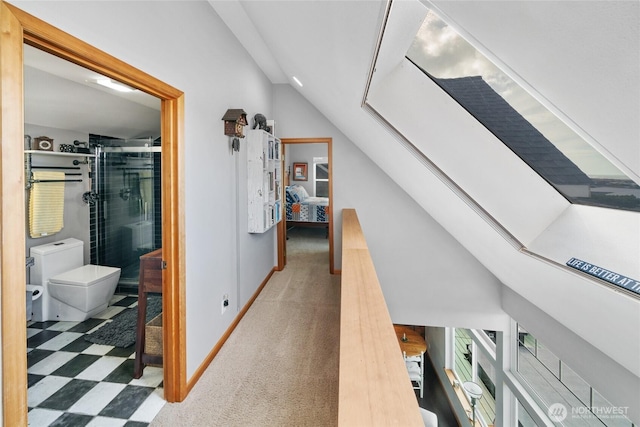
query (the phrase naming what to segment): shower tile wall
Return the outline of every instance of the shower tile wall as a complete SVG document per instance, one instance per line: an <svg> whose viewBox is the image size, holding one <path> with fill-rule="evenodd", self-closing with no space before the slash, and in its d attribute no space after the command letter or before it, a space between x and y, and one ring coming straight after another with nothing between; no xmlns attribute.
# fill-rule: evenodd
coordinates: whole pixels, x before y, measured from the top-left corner
<svg viewBox="0 0 640 427"><path fill-rule="evenodd" d="M138 286L139 257L161 246L161 186L160 171L161 153L145 153L119 152L116 148L115 152L104 152L99 160L100 188L95 190L99 195L99 202L91 206L91 261L99 264L120 267L122 271L118 292L131 291ZM125 145L124 140L109 141L112 146Z"/></svg>

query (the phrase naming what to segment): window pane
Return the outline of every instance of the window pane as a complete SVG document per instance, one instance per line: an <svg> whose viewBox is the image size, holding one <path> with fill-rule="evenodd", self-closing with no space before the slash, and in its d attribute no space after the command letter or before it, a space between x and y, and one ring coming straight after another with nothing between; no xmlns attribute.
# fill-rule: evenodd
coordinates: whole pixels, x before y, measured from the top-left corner
<svg viewBox="0 0 640 427"><path fill-rule="evenodd" d="M596 150L587 142L507 75L430 10L406 55L425 75L438 85L501 141L557 190L573 203L636 211L640 211L640 187Z"/></svg>
<svg viewBox="0 0 640 427"><path fill-rule="evenodd" d="M519 326L519 345L525 348L547 368L554 376L559 377L559 359L543 345L541 344L523 328Z"/></svg>
<svg viewBox="0 0 640 427"><path fill-rule="evenodd" d="M329 197L329 185L328 181L316 181L315 186L316 184L315 195L318 197Z"/></svg>
<svg viewBox="0 0 640 427"><path fill-rule="evenodd" d="M627 408L623 407L617 407L609 402L596 391L593 389L593 406L592 411L606 426L613 427L631 427L631 421L626 417L627 413Z"/></svg>
<svg viewBox="0 0 640 427"><path fill-rule="evenodd" d="M558 379L560 374L559 369L559 359L546 347L538 341L537 344L537 356L541 363Z"/></svg>
<svg viewBox="0 0 640 427"><path fill-rule="evenodd" d="M462 382L472 380L471 359L471 343L472 341L468 334L467 330L455 328L455 370Z"/></svg>
<svg viewBox="0 0 640 427"><path fill-rule="evenodd" d="M523 406L522 406L520 402L518 402L518 426L521 427L538 427L538 425L534 422L532 418Z"/></svg>
<svg viewBox="0 0 640 427"><path fill-rule="evenodd" d="M565 363L563 362L561 372L561 380L576 396L586 406L590 406L590 395L591 387L579 376Z"/></svg>
<svg viewBox="0 0 640 427"><path fill-rule="evenodd" d="M518 329L519 332L518 337L519 341L519 345L527 349L535 356L536 354L536 344L534 336L529 335L527 331L523 328L519 326Z"/></svg>
<svg viewBox="0 0 640 427"><path fill-rule="evenodd" d="M519 339L517 368L519 372L547 410L552 421L561 422L563 426L595 426L630 427L631 423L626 417L626 408L616 407L608 402L587 383L574 372L566 363L562 363L561 375L557 376L560 370L553 371L546 365L559 366L558 359L550 350L523 329L519 328ZM534 343L534 349L533 353L528 343ZM593 393L593 403L590 402L590 393Z"/></svg>
<svg viewBox="0 0 640 427"><path fill-rule="evenodd" d="M496 331L490 330L483 330L483 331L491 341L495 344L496 344Z"/></svg>
<svg viewBox="0 0 640 427"><path fill-rule="evenodd" d="M553 421L562 421L564 426L602 426L596 419L589 420L585 418L579 413L581 408L585 407L544 365L527 350L523 347L519 346L518 359L518 370L525 380L540 399L543 405L551 411L555 410L554 414L560 418L553 419ZM571 412L574 407L576 411L575 418Z"/></svg>
<svg viewBox="0 0 640 427"><path fill-rule="evenodd" d="M489 359L485 356L483 352L478 351L477 360L478 358L478 382L483 390L483 395L478 404L480 413L487 424L495 425L495 370Z"/></svg>
<svg viewBox="0 0 640 427"><path fill-rule="evenodd" d="M316 179L327 179L329 178L328 171L328 163L318 163L314 166L316 166Z"/></svg>

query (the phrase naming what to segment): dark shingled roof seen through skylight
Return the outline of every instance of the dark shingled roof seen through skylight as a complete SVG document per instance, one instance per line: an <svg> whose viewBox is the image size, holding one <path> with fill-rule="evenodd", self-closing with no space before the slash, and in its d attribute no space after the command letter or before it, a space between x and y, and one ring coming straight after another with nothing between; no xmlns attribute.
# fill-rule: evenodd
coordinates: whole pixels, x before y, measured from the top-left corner
<svg viewBox="0 0 640 427"><path fill-rule="evenodd" d="M532 95L533 89L526 90L505 72L506 66L499 67L440 18L433 10L429 10L405 56L429 78L438 85L503 143L567 199L573 203L633 211L640 211L640 186L627 176L591 144L597 144L590 136L578 132L567 117L560 119L561 112L552 112L538 100L544 98L539 94Z"/></svg>

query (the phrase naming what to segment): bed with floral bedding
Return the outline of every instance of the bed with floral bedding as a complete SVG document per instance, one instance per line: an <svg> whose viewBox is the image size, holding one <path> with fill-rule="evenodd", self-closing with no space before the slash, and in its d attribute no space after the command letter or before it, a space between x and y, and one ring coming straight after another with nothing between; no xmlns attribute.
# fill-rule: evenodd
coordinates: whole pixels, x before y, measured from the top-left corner
<svg viewBox="0 0 640 427"><path fill-rule="evenodd" d="M304 187L298 184L285 187L286 199L286 220L289 225L306 225L310 226L317 225L328 225L329 217L329 199L325 197L314 197L310 196Z"/></svg>

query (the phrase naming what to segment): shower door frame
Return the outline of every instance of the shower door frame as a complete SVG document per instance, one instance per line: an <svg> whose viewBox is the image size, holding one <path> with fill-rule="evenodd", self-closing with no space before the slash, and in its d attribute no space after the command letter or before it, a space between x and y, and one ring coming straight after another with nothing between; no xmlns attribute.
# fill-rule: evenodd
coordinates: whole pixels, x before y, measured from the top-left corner
<svg viewBox="0 0 640 427"><path fill-rule="evenodd" d="M28 422L27 391L26 328L15 325L23 325L26 317L26 308L24 303L26 279L24 217L25 183L23 145L24 128L23 101L23 44L27 44L141 90L161 100L162 170L162 229L163 257L167 267L163 272L163 305L164 397L169 402L182 401L187 395L186 364L184 245L184 174L182 161L184 149L184 93L100 50L5 2L0 0L0 125L0 188L2 197L0 203L0 264L2 351L2 411L3 425L26 426Z"/></svg>
<svg viewBox="0 0 640 427"><path fill-rule="evenodd" d="M100 144L95 147L94 179L92 185L92 189L100 198L95 209L95 230L91 231L90 236L92 251L91 257L92 263L123 268L119 285L123 284L122 279L125 265L119 265L103 258L104 252L105 237L105 227L110 215L104 205L105 200L103 196L110 197L102 192L108 187L105 183L107 156L111 154L118 154L123 155L144 153L152 155L148 158L153 163L151 169L154 173L154 183L156 175L156 161L161 170L162 160L162 145L153 145L154 141L150 138L145 146L136 145L108 146ZM153 217L151 221L153 222L152 245L148 252L154 251L162 246L156 235L156 227L160 227L160 235L162 236L161 212L155 210L155 199L158 195L162 201L161 189L156 195L155 186L153 184L154 202L152 209ZM141 139L129 140L113 139L125 145L131 141L141 141ZM160 154L159 161L154 157L155 152ZM139 280L136 275L135 284ZM138 222L144 219L139 217ZM125 282L124 286L131 285ZM138 170L138 166L133 169Z"/></svg>

